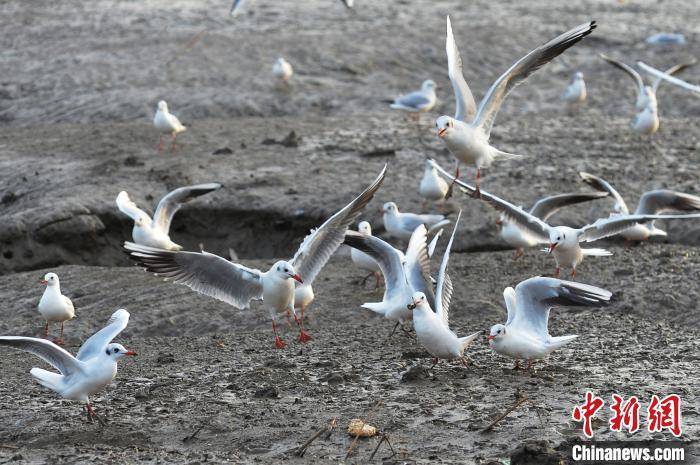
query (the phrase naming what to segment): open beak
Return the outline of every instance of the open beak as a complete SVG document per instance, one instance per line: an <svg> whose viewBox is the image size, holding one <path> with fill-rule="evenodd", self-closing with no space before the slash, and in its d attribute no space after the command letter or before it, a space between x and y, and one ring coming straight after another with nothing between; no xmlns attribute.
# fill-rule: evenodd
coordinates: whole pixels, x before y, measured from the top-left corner
<svg viewBox="0 0 700 465"><path fill-rule="evenodd" d="M298 274L294 274L296 275L291 275L291 278L297 281L298 282L303 284L303 282L301 278Z"/></svg>
<svg viewBox="0 0 700 465"><path fill-rule="evenodd" d="M489 342L495 339L496 336L494 335L489 335L487 338L487 339Z"/></svg>
<svg viewBox="0 0 700 465"><path fill-rule="evenodd" d="M125 352L125 355L130 356L135 356L138 354L134 351L130 351L132 350Z"/></svg>
<svg viewBox="0 0 700 465"><path fill-rule="evenodd" d="M48 284L48 281L43 279L42 278L39 282L41 283L39 284L46 285Z"/></svg>
<svg viewBox="0 0 700 465"><path fill-rule="evenodd" d="M446 128L440 128L438 131L438 135L439 137L443 137L445 134L447 130Z"/></svg>
<svg viewBox="0 0 700 465"><path fill-rule="evenodd" d="M412 310L416 308L418 306L415 303L415 302L408 304L407 307L409 310Z"/></svg>
<svg viewBox="0 0 700 465"><path fill-rule="evenodd" d="M503 221L500 218L496 220L495 223L497 226L501 226Z"/></svg>
<svg viewBox="0 0 700 465"><path fill-rule="evenodd" d="M559 243L551 243L549 247L548 253L552 253L558 244Z"/></svg>

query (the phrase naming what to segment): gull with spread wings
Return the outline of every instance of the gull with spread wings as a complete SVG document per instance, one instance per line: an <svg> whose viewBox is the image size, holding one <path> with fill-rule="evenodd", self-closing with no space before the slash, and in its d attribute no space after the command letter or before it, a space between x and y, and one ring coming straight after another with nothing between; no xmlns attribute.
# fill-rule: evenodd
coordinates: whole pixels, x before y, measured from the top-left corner
<svg viewBox="0 0 700 465"><path fill-rule="evenodd" d="M474 98L462 73L462 61L453 35L449 15L447 21L447 31L446 48L448 63L448 72L455 95L456 103L456 112L453 118L444 114L436 120L437 133L457 160L457 165L455 178L459 178L459 169L460 163L474 164L476 168L476 187L475 196L479 195L481 168L490 166L493 161L499 158L520 158L521 156L503 152L490 145L489 141L492 127L502 103L509 93L519 84L523 82L533 73L591 33L596 26L595 21L588 22L572 29L535 49L519 60L494 82L477 108Z"/></svg>
<svg viewBox="0 0 700 465"><path fill-rule="evenodd" d="M247 308L252 300L262 300L271 317L276 347L282 349L286 345L278 335L276 323L278 313L286 311L293 313L300 329L300 342L307 342L311 337L303 330L303 322L297 318L294 306L297 291L312 296L311 284L332 255L343 242L347 229L357 218L383 182L386 171L386 164L378 177L355 199L306 236L291 261L279 260L266 272L233 263L222 257L206 252L167 251L127 242L124 248L131 253L132 258L151 272L189 287L197 292L223 301L237 308ZM295 291L295 281L301 285Z"/></svg>

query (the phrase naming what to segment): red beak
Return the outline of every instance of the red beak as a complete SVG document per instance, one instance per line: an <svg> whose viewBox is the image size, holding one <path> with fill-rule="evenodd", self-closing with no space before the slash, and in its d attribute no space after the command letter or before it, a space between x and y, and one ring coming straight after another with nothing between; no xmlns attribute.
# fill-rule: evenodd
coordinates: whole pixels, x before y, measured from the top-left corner
<svg viewBox="0 0 700 465"><path fill-rule="evenodd" d="M298 282L303 284L303 282L301 278L298 274L294 274L296 275L291 276L294 280L298 281Z"/></svg>
<svg viewBox="0 0 700 465"><path fill-rule="evenodd" d="M138 354L134 351L130 351L132 350L125 352L125 355L130 356L135 356Z"/></svg>
<svg viewBox="0 0 700 465"><path fill-rule="evenodd" d="M438 135L439 137L443 137L446 132L446 128L440 128L438 131Z"/></svg>
<svg viewBox="0 0 700 465"><path fill-rule="evenodd" d="M495 223L499 226L502 225L502 221L499 217L499 219L497 219Z"/></svg>
<svg viewBox="0 0 700 465"><path fill-rule="evenodd" d="M494 335L489 335L487 338L488 341L490 341L494 340L496 336Z"/></svg>
<svg viewBox="0 0 700 465"><path fill-rule="evenodd" d="M44 285L48 284L48 281L47 281L43 279L42 278L39 282Z"/></svg>
<svg viewBox="0 0 700 465"><path fill-rule="evenodd" d="M559 243L551 243L549 247L549 249L548 253L550 253L551 254L558 244Z"/></svg>

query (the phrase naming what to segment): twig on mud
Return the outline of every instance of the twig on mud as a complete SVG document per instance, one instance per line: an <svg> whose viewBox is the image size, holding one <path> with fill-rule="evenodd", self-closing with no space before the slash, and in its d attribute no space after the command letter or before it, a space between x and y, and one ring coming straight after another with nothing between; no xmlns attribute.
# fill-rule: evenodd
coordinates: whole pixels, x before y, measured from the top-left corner
<svg viewBox="0 0 700 465"><path fill-rule="evenodd" d="M203 422L192 434L182 439L182 442L189 442L195 439L196 437L207 424L207 422Z"/></svg>
<svg viewBox="0 0 700 465"><path fill-rule="evenodd" d="M303 457L307 450L310 445L319 437L326 432L326 440L330 435L337 425L337 418L333 417L329 423L329 424L319 429L314 435L295 451L296 456Z"/></svg>
<svg viewBox="0 0 700 465"><path fill-rule="evenodd" d="M0 448L11 449L19 449L19 447L17 446L10 445L4 444L0 444Z"/></svg>
<svg viewBox="0 0 700 465"><path fill-rule="evenodd" d="M363 421L366 425L367 424L376 410L382 402L380 398L370 410ZM360 433L362 429L361 427L356 436L348 449L345 458L346 460L351 455L356 444L360 436Z"/></svg>
<svg viewBox="0 0 700 465"><path fill-rule="evenodd" d="M480 431L483 433L489 431L497 424L513 411L528 400L528 396L522 393L519 393L515 403L504 412L496 418L493 422Z"/></svg>
<svg viewBox="0 0 700 465"><path fill-rule="evenodd" d="M168 66L182 56L193 47L196 45L207 30L206 28L205 28L190 39L185 46L169 60L165 64L165 66Z"/></svg>
<svg viewBox="0 0 700 465"><path fill-rule="evenodd" d="M391 444L387 433L383 433L382 436L377 444L377 445L372 453L369 458L369 461L372 461L379 448L383 442L386 442L393 454L389 457L392 457L396 455L396 453Z"/></svg>

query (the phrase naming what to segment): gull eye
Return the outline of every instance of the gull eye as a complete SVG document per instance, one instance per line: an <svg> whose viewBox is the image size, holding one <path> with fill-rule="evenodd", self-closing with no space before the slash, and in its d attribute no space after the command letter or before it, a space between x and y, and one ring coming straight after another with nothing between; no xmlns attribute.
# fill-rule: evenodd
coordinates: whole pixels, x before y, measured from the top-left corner
<svg viewBox="0 0 700 465"><path fill-rule="evenodd" d="M118 348L114 348L114 353L118 353L119 351L119 349Z"/></svg>

